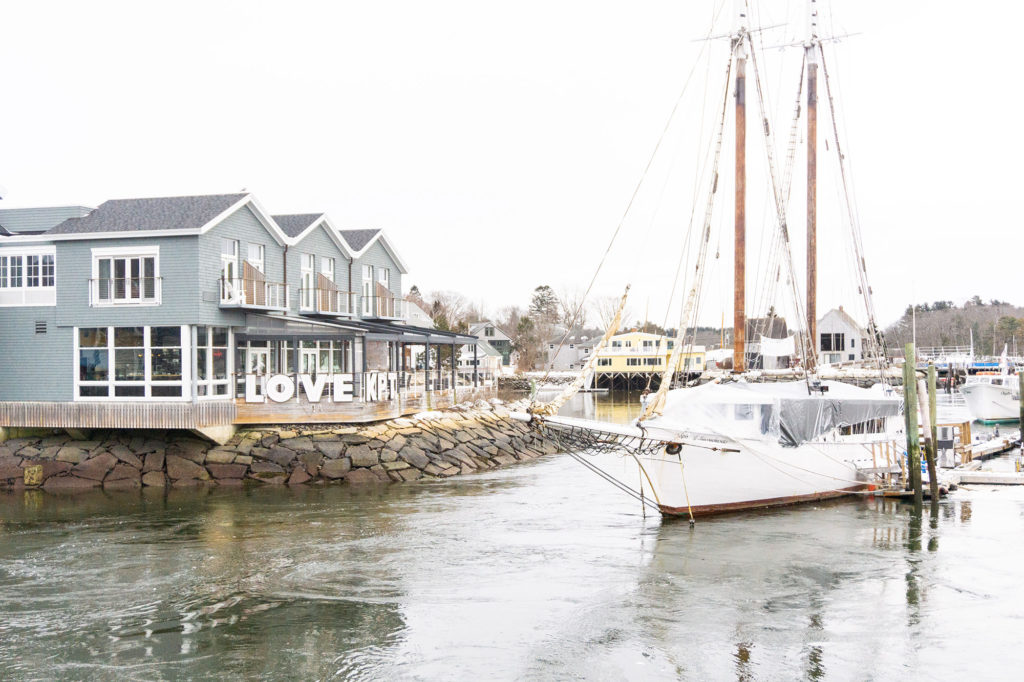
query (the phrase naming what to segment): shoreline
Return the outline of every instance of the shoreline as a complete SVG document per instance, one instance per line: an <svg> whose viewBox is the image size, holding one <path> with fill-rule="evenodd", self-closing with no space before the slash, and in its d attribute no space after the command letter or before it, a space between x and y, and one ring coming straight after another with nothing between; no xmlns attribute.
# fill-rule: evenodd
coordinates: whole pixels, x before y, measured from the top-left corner
<svg viewBox="0 0 1024 682"><path fill-rule="evenodd" d="M183 431L130 430L126 431L99 430L71 435L59 429L42 430L36 435L10 439L0 444L0 492L40 489L53 495L98 490L128 490L146 488L238 487L270 485L382 484L444 478L506 466L559 452L555 443L508 416L512 411L526 407L526 400L509 403L494 399L462 404L449 409L365 424L299 424L264 426L241 429L224 446L201 440Z"/></svg>

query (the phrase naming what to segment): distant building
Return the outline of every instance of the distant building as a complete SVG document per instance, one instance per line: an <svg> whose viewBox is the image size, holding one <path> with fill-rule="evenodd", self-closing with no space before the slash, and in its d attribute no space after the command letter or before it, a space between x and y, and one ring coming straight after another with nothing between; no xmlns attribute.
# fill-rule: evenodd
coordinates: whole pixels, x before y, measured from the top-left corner
<svg viewBox="0 0 1024 682"><path fill-rule="evenodd" d="M483 339L477 339L475 353L473 344L466 344L460 347L458 366L461 372L471 371L475 366L477 370L491 376L500 372L502 367L503 355Z"/></svg>
<svg viewBox="0 0 1024 682"><path fill-rule="evenodd" d="M867 333L840 305L839 308L828 311L818 322L818 356L821 364L834 364L844 362L854 362L863 359L864 345Z"/></svg>
<svg viewBox="0 0 1024 682"><path fill-rule="evenodd" d="M649 384L651 388L656 388L660 382L660 375L665 371L677 340L660 335L634 331L613 336L606 347L599 350L595 376L595 387L619 387L642 388ZM695 345L681 355L679 370L681 374L700 374L705 368L705 347Z"/></svg>
<svg viewBox="0 0 1024 682"><path fill-rule="evenodd" d="M491 320L476 321L469 324L469 334L481 338L502 355L502 366L514 370L517 364L518 354L514 351L512 337Z"/></svg>
<svg viewBox="0 0 1024 682"><path fill-rule="evenodd" d="M544 368L556 371L572 371L582 369L590 358L596 344L600 337L584 333L564 337L560 336L549 340L545 345L546 360Z"/></svg>
<svg viewBox="0 0 1024 682"><path fill-rule="evenodd" d="M434 320L430 314L420 306L419 302L410 298L406 298L406 307L407 315L406 319L409 324L420 327L433 329L435 326Z"/></svg>

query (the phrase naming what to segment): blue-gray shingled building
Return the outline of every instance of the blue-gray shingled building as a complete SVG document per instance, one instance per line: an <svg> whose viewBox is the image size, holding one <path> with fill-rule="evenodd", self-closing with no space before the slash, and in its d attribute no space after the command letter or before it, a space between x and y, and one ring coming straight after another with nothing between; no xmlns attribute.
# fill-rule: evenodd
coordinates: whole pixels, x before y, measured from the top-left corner
<svg viewBox="0 0 1024 682"><path fill-rule="evenodd" d="M408 269L388 236L378 229L342 230L324 213L270 215L250 193L110 200L94 208L72 206L0 210L0 429L27 427L89 428L93 427L188 428L210 433L232 424L364 420L398 415L454 400L459 378L442 350L473 341L472 337L407 325L401 282ZM427 367L409 367L412 357L427 357ZM289 382L289 376L294 393L283 400Z"/></svg>

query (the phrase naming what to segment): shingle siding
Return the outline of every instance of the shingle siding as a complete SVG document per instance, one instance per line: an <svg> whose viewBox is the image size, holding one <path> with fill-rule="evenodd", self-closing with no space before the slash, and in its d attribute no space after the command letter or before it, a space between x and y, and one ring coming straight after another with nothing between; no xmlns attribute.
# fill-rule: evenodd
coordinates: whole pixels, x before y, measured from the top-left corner
<svg viewBox="0 0 1024 682"><path fill-rule="evenodd" d="M63 401L72 399L75 366L72 328L57 326L57 307L6 307L0 309L0 348L3 354L0 360L0 400L43 401ZM46 334L36 334L36 322L46 322Z"/></svg>
<svg viewBox="0 0 1024 682"><path fill-rule="evenodd" d="M353 291L362 293L362 266L371 265L374 269L374 282L378 279L377 269L387 267L390 271L390 284L389 288L393 295L400 297L402 292L401 275L398 266L378 240L361 256L355 262L353 266Z"/></svg>
<svg viewBox="0 0 1024 682"><path fill-rule="evenodd" d="M299 302L301 283L301 255L311 253L315 255L315 272L319 274L322 270L322 262L325 257L333 257L335 261L335 281L340 291L348 291L349 259L338 247L326 232L324 226L319 226L296 245L289 247L288 254L288 282L290 287L289 306L291 312L297 312L299 308Z"/></svg>

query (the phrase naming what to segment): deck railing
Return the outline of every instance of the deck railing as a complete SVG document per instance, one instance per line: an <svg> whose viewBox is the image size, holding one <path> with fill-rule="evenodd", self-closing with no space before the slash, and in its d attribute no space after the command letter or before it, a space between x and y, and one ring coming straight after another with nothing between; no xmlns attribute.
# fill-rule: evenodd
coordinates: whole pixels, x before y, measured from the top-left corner
<svg viewBox="0 0 1024 682"><path fill-rule="evenodd" d="M372 297L363 296L362 300L361 313L363 317L372 318L398 320L406 319L406 300L394 297L370 296Z"/></svg>
<svg viewBox="0 0 1024 682"><path fill-rule="evenodd" d="M123 278L94 278L89 280L90 306L132 305L153 304L160 303L162 291L162 277L125 277Z"/></svg>
<svg viewBox="0 0 1024 682"><path fill-rule="evenodd" d="M238 278L221 278L219 282L220 288L220 303L222 307L233 307L272 310L287 310L288 304L288 286L283 283L263 281L258 279Z"/></svg>
<svg viewBox="0 0 1024 682"><path fill-rule="evenodd" d="M352 292L334 290L323 288L301 288L299 300L300 306L300 312L322 314L326 315L353 316L357 314L356 294Z"/></svg>

